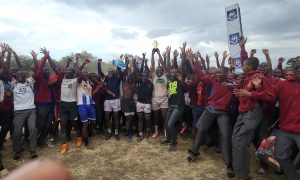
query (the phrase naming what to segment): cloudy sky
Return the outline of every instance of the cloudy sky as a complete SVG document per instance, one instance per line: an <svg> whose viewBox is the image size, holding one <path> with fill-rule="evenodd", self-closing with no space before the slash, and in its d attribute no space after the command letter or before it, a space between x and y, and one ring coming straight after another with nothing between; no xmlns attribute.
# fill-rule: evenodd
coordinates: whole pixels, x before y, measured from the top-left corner
<svg viewBox="0 0 300 180"><path fill-rule="evenodd" d="M58 59L72 52L79 52L86 50L106 60L114 59L122 53L127 53L138 55L146 51L149 58L153 41L157 40L161 49L168 45L172 46L172 50L179 49L183 41L188 41L188 47L201 50L202 54L208 54L212 56L214 51L221 52L228 49L226 36L225 7L239 2L241 10L244 36L248 37L247 49L256 48L258 52L257 56L263 59L262 48L270 49L272 60L276 63L279 56L290 58L300 55L300 0L256 0L246 1L218 0L145 0L59 0L52 1L48 0L0 0L0 41L10 44L18 54L28 55L32 49L36 50L40 47L46 46L54 58Z"/></svg>

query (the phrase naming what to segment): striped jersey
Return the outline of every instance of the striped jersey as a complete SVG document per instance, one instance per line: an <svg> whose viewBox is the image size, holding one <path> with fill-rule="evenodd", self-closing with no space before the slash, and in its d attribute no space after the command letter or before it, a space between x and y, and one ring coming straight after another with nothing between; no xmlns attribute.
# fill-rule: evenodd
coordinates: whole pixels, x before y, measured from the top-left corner
<svg viewBox="0 0 300 180"><path fill-rule="evenodd" d="M81 83L78 83L77 92L77 105L88 105L95 104L92 98L92 87L89 81L85 81L83 79Z"/></svg>

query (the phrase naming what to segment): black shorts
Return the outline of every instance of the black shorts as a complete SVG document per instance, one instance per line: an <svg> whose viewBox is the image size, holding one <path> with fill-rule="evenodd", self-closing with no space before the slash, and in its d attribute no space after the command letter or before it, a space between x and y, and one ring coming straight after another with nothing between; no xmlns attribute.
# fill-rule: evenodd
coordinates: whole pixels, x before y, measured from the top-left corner
<svg viewBox="0 0 300 180"><path fill-rule="evenodd" d="M125 113L131 113L136 111L136 104L134 100L122 99L121 102L121 110Z"/></svg>
<svg viewBox="0 0 300 180"><path fill-rule="evenodd" d="M78 120L78 119L77 102L63 102L63 101L59 103L59 110L58 108L60 120L64 121L73 120Z"/></svg>

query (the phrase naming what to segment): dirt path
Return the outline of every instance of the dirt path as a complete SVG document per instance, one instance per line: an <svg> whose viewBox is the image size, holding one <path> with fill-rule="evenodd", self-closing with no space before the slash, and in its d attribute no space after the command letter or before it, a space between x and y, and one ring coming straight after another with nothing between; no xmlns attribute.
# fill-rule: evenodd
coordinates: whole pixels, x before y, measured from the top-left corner
<svg viewBox="0 0 300 180"><path fill-rule="evenodd" d="M186 160L187 150L192 144L192 140L179 138L179 144L177 152L168 152L167 147L159 144L161 138L153 139L145 139L139 144L134 137L132 143L127 143L123 137L118 143L114 138L106 142L102 136L97 136L92 139L95 146L95 150L90 150L83 148L76 148L73 141L70 145L70 149L66 155L59 155L59 142L54 149L49 149L37 150L41 159L49 158L60 162L69 168L74 177L79 180L94 179L162 179L168 180L183 179L227 179L225 166L222 160L222 155L217 153L212 149L202 148L200 159L194 163L190 163ZM11 140L5 143L4 158L4 162L8 170L12 170L26 162L30 161L29 156L29 152L24 152L21 160L16 161L12 160L13 155L12 152ZM267 179L278 180L285 179L284 176L277 176L270 172L265 177L255 173L258 168L258 164L252 155L251 167L252 179Z"/></svg>

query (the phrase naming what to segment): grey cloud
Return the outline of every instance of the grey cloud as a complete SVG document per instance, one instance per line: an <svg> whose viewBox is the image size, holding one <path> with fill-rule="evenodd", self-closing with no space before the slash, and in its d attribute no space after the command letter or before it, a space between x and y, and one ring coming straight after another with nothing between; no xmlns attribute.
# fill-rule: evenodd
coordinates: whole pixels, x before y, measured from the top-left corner
<svg viewBox="0 0 300 180"><path fill-rule="evenodd" d="M115 28L111 30L112 36L113 38L120 39L133 39L137 37L138 35L138 33L137 32L133 32L125 28Z"/></svg>

